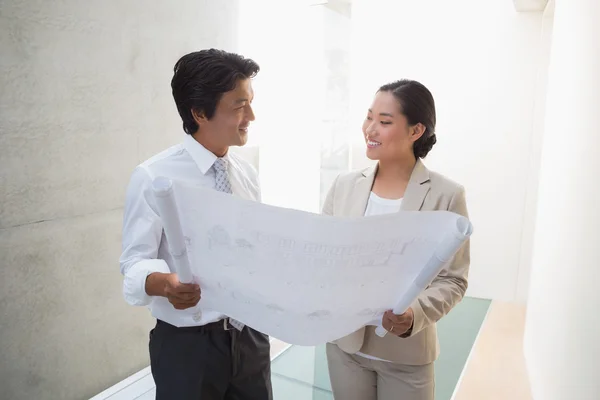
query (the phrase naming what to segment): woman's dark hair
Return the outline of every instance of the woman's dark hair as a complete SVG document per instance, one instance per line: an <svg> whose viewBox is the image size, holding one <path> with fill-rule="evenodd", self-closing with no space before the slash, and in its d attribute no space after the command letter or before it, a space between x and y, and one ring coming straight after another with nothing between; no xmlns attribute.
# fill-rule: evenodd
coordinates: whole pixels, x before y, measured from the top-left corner
<svg viewBox="0 0 600 400"><path fill-rule="evenodd" d="M409 124L413 125L420 123L424 125L426 129L422 136L413 144L413 151L416 158L425 158L436 142L435 128L436 122L435 102L431 92L422 84L416 81L403 79L381 86L379 92L391 92L400 104L402 114L406 117Z"/></svg>
<svg viewBox="0 0 600 400"><path fill-rule="evenodd" d="M234 89L239 79L253 78L259 71L259 65L254 61L243 57L237 54L215 49L209 49L188 54L179 59L174 67L174 75L171 82L173 96L179 113L182 119L184 132L192 134L198 130L198 126L193 117L192 110L202 111L208 119L213 117L219 100L223 94Z"/></svg>

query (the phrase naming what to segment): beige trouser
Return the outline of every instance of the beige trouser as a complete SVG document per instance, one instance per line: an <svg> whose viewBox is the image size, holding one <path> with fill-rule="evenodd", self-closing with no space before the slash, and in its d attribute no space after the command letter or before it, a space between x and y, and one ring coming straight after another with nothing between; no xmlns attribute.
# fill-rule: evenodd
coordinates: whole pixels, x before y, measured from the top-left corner
<svg viewBox="0 0 600 400"><path fill-rule="evenodd" d="M328 343L326 348L330 378L335 400L434 400L434 363L419 366L404 365L383 361L373 360L344 352L337 345Z"/></svg>

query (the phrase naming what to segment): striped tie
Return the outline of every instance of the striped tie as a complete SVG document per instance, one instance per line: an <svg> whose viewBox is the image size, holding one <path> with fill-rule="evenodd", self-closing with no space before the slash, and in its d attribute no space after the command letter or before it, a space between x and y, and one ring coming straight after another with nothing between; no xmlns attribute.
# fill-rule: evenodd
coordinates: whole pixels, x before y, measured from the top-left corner
<svg viewBox="0 0 600 400"><path fill-rule="evenodd" d="M216 174L215 179L216 187L215 185L216 190L222 192L231 194L232 192L231 184L228 175L227 171L228 167L228 161L223 158L217 158L214 163L213 166ZM244 324L236 320L229 318L230 324L240 331L244 328Z"/></svg>

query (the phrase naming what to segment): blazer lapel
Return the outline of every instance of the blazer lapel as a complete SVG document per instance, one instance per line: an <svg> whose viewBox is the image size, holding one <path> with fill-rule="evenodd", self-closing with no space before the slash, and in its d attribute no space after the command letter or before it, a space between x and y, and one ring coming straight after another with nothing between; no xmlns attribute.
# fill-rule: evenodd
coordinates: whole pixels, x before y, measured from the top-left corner
<svg viewBox="0 0 600 400"><path fill-rule="evenodd" d="M401 204L401 210L408 211L419 211L423 204L426 196L430 189L430 183L429 172L420 159L418 159L411 175L411 177L407 186L403 200Z"/></svg>
<svg viewBox="0 0 600 400"><path fill-rule="evenodd" d="M354 190L350 191L355 194L355 198L348 202L349 208L346 215L353 216L363 216L365 211L373 184L377 169L377 164L364 170L356 182Z"/></svg>

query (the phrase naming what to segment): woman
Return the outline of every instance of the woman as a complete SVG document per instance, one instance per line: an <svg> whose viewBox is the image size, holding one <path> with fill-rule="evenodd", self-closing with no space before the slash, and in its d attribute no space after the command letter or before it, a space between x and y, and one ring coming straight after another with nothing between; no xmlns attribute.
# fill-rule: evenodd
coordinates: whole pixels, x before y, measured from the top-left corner
<svg viewBox="0 0 600 400"><path fill-rule="evenodd" d="M429 90L417 81L402 80L382 86L378 91L362 125L368 159L377 160L376 166L361 171L344 174L336 179L326 198L323 213L336 216L366 216L396 212L403 210L415 211L448 210L468 217L463 187L439 174L428 170L421 161L436 143L435 127L436 117L434 100ZM334 397L338 400L434 400L434 362L439 353L435 323L452 309L462 298L466 290L470 256L469 245L467 241L450 262L403 315L394 315L391 310L383 315L383 327L389 332L383 337L377 336L372 326L362 328L356 332L327 345L327 356Z"/></svg>

